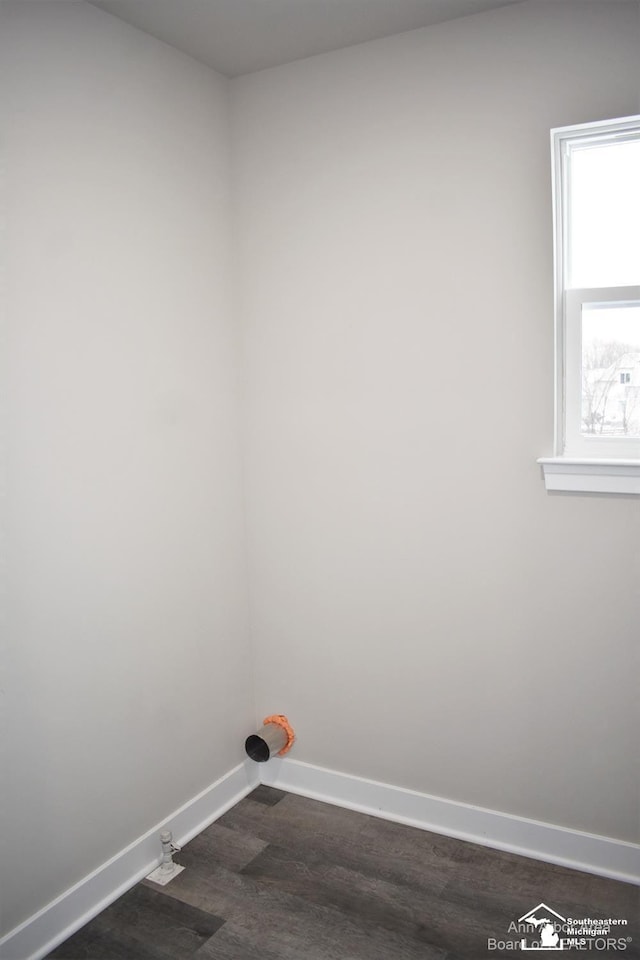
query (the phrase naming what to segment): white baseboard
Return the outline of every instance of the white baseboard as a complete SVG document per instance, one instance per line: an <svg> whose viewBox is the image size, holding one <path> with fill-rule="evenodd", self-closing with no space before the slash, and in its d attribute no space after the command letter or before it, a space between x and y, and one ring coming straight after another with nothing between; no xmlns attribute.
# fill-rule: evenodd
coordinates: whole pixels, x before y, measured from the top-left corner
<svg viewBox="0 0 640 960"><path fill-rule="evenodd" d="M52 950L150 872L160 861L159 833L170 828L178 845L187 843L261 783L339 806L445 835L622 881L640 884L640 846L448 800L322 768L295 760L274 758L267 764L256 764L247 760L188 802L77 884L0 940L0 959L5 960L41 960Z"/></svg>
<svg viewBox="0 0 640 960"><path fill-rule="evenodd" d="M345 774L286 758L275 758L261 766L261 782L283 790L418 828L621 881L640 884L640 845L582 832L437 797Z"/></svg>
<svg viewBox="0 0 640 960"><path fill-rule="evenodd" d="M176 843L181 846L198 834L257 786L260 780L257 765L248 760L214 783L63 894L0 940L0 959L5 960L40 960L137 882L147 875L161 862L159 835L163 830L171 830Z"/></svg>

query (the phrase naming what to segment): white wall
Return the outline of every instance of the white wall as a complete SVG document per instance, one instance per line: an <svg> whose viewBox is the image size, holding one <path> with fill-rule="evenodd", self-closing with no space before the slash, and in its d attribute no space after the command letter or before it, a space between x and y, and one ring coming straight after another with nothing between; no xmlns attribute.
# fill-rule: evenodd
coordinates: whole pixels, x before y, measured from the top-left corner
<svg viewBox="0 0 640 960"><path fill-rule="evenodd" d="M236 395L237 347L230 316L227 81L176 51L84 3L0 3L6 160L7 248L8 508L6 527L9 573L2 686L7 734L2 765L2 930L8 930L96 867L243 759L242 740L254 723L247 651Z"/></svg>
<svg viewBox="0 0 640 960"><path fill-rule="evenodd" d="M638 8L636 3L546 3L534 1L243 77L232 84L239 309L245 329L249 524L258 711L285 710L299 734L295 758L453 799L625 840L637 840L637 649L640 606L640 505L632 499L547 495L535 458L552 452L553 344L549 127L634 113L638 106Z"/></svg>
<svg viewBox="0 0 640 960"><path fill-rule="evenodd" d="M640 510L633 500L547 496L534 460L551 449L552 339L548 130L551 125L631 113L639 108L637 4L535 2L381 41L234 81L236 301L245 330L246 453L259 714L285 709L298 729L297 758L468 802L625 839L635 839L634 708L640 573ZM2 933L60 893L240 761L242 738L254 720L248 662L237 400L237 348L229 270L230 212L226 82L172 49L81 2L0 3L7 269L3 355L7 382L5 540L7 575L2 656Z"/></svg>

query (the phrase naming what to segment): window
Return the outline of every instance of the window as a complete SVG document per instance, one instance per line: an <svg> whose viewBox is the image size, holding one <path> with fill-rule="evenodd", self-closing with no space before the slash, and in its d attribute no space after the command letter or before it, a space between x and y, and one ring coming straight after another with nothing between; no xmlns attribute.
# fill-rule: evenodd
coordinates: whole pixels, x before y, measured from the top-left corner
<svg viewBox="0 0 640 960"><path fill-rule="evenodd" d="M640 494L640 116L558 129L551 131L554 199L556 323L556 418L555 457L542 459L547 489Z"/></svg>

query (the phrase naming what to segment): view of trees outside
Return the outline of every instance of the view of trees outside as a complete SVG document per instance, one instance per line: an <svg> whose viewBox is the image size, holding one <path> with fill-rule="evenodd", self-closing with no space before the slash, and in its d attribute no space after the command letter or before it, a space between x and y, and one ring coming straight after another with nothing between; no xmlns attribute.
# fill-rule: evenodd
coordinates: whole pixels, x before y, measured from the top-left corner
<svg viewBox="0 0 640 960"><path fill-rule="evenodd" d="M640 303L628 305L609 305L591 304L583 306L582 321L582 434L587 435L599 435L606 437L640 438Z"/></svg>

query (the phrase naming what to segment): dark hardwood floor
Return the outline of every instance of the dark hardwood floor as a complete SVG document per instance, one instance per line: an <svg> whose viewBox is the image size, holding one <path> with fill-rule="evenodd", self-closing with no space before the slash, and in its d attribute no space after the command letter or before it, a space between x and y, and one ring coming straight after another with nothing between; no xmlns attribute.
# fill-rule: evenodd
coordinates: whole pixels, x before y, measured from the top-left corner
<svg viewBox="0 0 640 960"><path fill-rule="evenodd" d="M343 960L454 960L458 958L517 957L521 951L488 949L488 941L519 940L522 934L507 931L509 926L541 902L564 917L621 918L630 922L622 931L624 949L591 945L589 956L640 958L640 888L433 834L261 786L190 843L174 859L187 868L164 888L144 880L49 955L50 960ZM570 955L586 955L574 949Z"/></svg>

